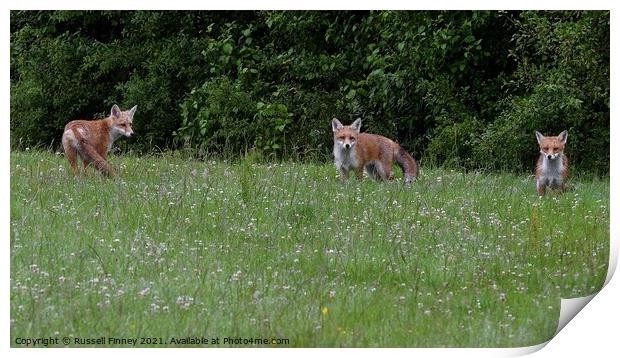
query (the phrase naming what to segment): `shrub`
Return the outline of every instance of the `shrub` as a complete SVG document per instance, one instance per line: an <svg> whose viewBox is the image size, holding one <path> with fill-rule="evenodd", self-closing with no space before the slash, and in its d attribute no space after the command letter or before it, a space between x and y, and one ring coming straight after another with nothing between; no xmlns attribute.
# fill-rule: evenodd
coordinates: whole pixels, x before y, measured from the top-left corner
<svg viewBox="0 0 620 358"><path fill-rule="evenodd" d="M228 152L236 154L252 149L241 144L253 143L257 135L257 128L253 121L256 110L256 104L248 93L242 90L239 83L234 83L225 77L218 77L203 84L200 88L192 90L188 98L181 103L181 115L182 121L181 126L175 134L178 139L182 141L184 145L197 148L202 154L211 152L220 153Z"/></svg>
<svg viewBox="0 0 620 358"><path fill-rule="evenodd" d="M300 160L327 160L331 151L330 118L337 117L346 123L362 116L363 130L392 137L422 161L468 169L531 170L536 153L533 129L549 134L568 128L570 160L580 169L604 174L609 172L609 11L223 11L12 11L11 16L11 141L13 149L25 145L57 145L64 124L72 119L103 116L114 102L126 107L139 104L135 127L138 138L124 144L141 151L189 146L202 153L235 154L254 148L269 157Z"/></svg>

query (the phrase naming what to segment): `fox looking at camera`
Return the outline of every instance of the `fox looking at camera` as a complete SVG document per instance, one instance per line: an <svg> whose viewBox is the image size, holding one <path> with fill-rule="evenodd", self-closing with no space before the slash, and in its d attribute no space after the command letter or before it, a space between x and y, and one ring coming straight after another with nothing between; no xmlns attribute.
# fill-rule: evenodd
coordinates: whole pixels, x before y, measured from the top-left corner
<svg viewBox="0 0 620 358"><path fill-rule="evenodd" d="M410 183L416 180L418 173L417 163L410 154L397 143L383 136L365 133L360 133L361 123L361 118L356 119L350 126L344 126L338 119L334 118L332 124L334 139L334 146L333 151L335 159L335 165L340 173L341 181L346 181L351 170L355 171L357 177L362 178L364 170L372 178L376 180L393 180L392 164L395 160L403 171L405 183Z"/></svg>
<svg viewBox="0 0 620 358"><path fill-rule="evenodd" d="M565 183L568 173L568 159L564 152L565 145L567 141L567 131L563 130L558 136L550 136L546 137L536 130L535 134L540 148L540 154L536 168L536 186L539 196L545 196L546 187L550 187L553 189L565 190Z"/></svg>
<svg viewBox="0 0 620 358"><path fill-rule="evenodd" d="M79 173L77 161L78 154L83 162L84 168L91 164L98 170L106 176L110 176L114 175L114 171L107 161L107 154L110 150L114 141L121 136L130 137L134 134L132 127L133 117L137 109L137 105L127 111L121 111L116 104L112 107L110 116L104 119L96 120L75 120L68 123L65 127L62 140L65 155L69 162L75 176Z"/></svg>

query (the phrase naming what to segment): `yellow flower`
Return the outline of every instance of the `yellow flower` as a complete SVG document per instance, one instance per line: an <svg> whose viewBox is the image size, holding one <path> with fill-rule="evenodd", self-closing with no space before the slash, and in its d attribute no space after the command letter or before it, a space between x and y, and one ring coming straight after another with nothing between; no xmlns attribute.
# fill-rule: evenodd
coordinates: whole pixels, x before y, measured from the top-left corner
<svg viewBox="0 0 620 358"><path fill-rule="evenodd" d="M321 311L323 315L327 315L329 313L329 309L327 307L323 307L321 310Z"/></svg>

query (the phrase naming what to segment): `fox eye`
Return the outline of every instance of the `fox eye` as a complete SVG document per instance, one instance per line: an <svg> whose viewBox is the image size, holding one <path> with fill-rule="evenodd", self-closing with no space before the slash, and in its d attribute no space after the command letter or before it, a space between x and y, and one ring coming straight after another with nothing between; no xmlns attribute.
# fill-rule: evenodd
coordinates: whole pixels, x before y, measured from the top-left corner
<svg viewBox="0 0 620 358"><path fill-rule="evenodd" d="M344 141L345 139L345 137L344 136L340 136L339 135L338 140Z"/></svg>
<svg viewBox="0 0 620 358"><path fill-rule="evenodd" d="M544 147L543 149L544 151L548 151L549 149L549 147Z"/></svg>
<svg viewBox="0 0 620 358"><path fill-rule="evenodd" d="M553 149L554 151L558 151L559 148L558 147L554 147Z"/></svg>

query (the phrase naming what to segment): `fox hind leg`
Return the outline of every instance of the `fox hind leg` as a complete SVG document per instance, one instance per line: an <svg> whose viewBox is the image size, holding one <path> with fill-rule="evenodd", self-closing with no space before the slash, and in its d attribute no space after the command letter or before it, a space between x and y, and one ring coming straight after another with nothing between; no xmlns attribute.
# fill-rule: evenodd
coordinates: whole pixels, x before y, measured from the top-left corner
<svg viewBox="0 0 620 358"><path fill-rule="evenodd" d="M393 178L393 174L391 166L391 164L384 161L377 161L374 165L376 173L378 177L377 180L392 180Z"/></svg>
<svg viewBox="0 0 620 358"><path fill-rule="evenodd" d="M394 179L392 168L392 166L390 162L381 162L378 164L379 172L384 180L388 180L390 181Z"/></svg>
<svg viewBox="0 0 620 358"><path fill-rule="evenodd" d="M68 160L72 170L73 173L76 177L79 173L79 170L77 162L77 151L75 148L71 147L65 147L64 149L65 155Z"/></svg>
<svg viewBox="0 0 620 358"><path fill-rule="evenodd" d="M80 153L85 162L91 164L99 171L106 176L114 176L114 172L112 168L104 157L100 155L94 147L85 141L82 140L80 143Z"/></svg>
<svg viewBox="0 0 620 358"><path fill-rule="evenodd" d="M89 162L85 159L82 159L83 165L83 170L85 171L88 166L89 166Z"/></svg>
<svg viewBox="0 0 620 358"><path fill-rule="evenodd" d="M374 180L378 181L381 179L381 175L379 173L376 165L374 164L367 164L364 168L367 175Z"/></svg>
<svg viewBox="0 0 620 358"><path fill-rule="evenodd" d="M76 148L72 144L70 138L68 138L69 134L63 134L62 142L65 155L71 167L73 173L76 177L79 173L77 161L77 155L78 153Z"/></svg>

